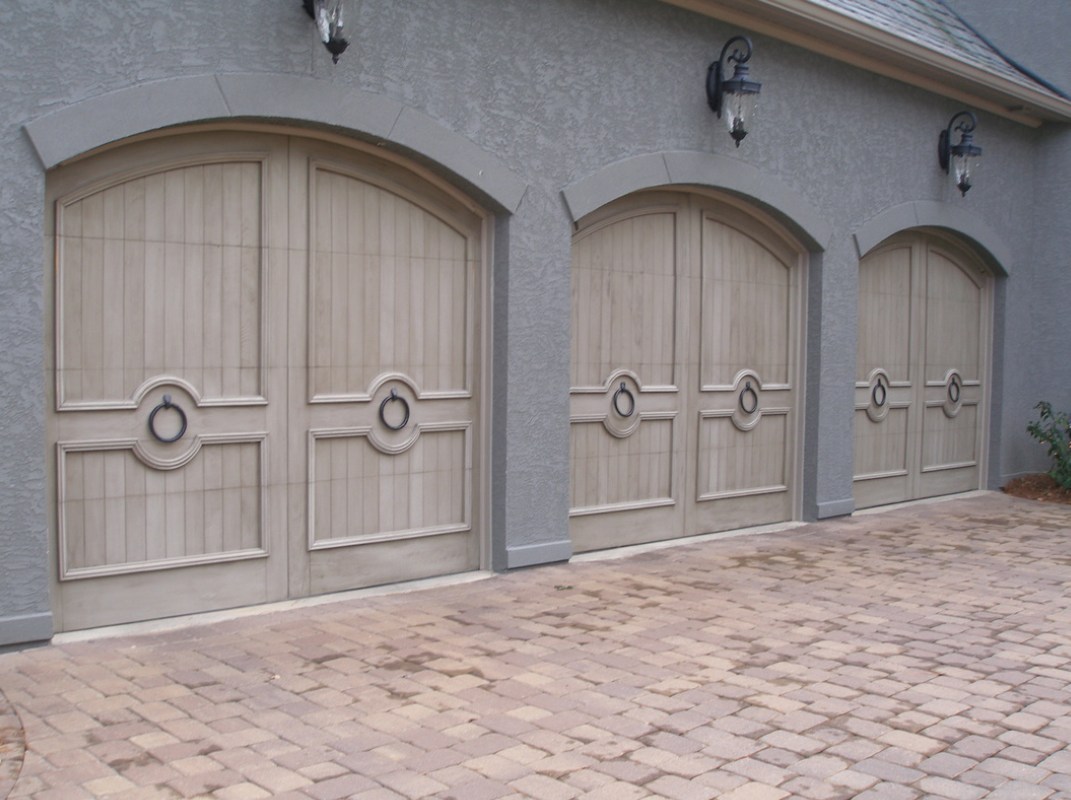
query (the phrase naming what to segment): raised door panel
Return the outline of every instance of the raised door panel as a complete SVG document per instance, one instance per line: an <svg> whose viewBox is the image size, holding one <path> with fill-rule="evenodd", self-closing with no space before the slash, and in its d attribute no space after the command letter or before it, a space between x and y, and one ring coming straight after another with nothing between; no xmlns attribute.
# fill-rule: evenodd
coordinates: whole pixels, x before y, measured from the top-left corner
<svg viewBox="0 0 1071 800"><path fill-rule="evenodd" d="M152 141L109 153L50 176L50 195L55 197L53 408L48 427L56 455L52 474L57 570L57 618L60 628L84 627L262 601L286 594L269 554L280 545L273 525L271 484L285 476L286 377L269 360L266 334L274 319L270 232L286 214L285 140L278 137L186 136L170 147ZM228 564L234 581L226 590L191 594L180 587L195 584L217 564ZM146 596L147 579L155 588Z"/></svg>
<svg viewBox="0 0 1071 800"><path fill-rule="evenodd" d="M625 202L589 224L575 237L572 251L571 492L570 501L571 533L575 551L602 549L677 535L684 520L678 494L680 461L675 452L679 414L678 294L680 290L681 210L678 199L654 195Z"/></svg>
<svg viewBox="0 0 1071 800"><path fill-rule="evenodd" d="M700 235L701 271L699 321L699 357L695 471L695 533L781 521L792 517L794 500L795 422L795 376L798 362L800 301L798 254L776 235L733 209L703 210Z"/></svg>
<svg viewBox="0 0 1071 800"><path fill-rule="evenodd" d="M290 437L292 482L290 524L307 535L291 545L291 592L296 595L332 591L478 568L476 453L479 411L476 370L482 249L482 217L388 164L356 160L336 147L311 144L294 149L291 182L309 188L307 197L292 195L293 204L308 203L309 232L292 235L291 272L307 275L291 297L291 331L307 330L307 347L291 349L293 426Z"/></svg>
<svg viewBox="0 0 1071 800"><path fill-rule="evenodd" d="M579 422L571 425L571 458L573 469L570 506L574 514L595 513L612 509L636 508L672 502L672 420L650 420L639 426L633 435L622 438L608 434L602 422Z"/></svg>

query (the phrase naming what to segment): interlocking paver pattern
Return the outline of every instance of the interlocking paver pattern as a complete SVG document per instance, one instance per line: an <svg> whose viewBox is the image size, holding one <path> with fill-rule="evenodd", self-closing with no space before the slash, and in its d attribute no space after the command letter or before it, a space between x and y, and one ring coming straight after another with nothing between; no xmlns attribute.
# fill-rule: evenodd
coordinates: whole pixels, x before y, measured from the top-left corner
<svg viewBox="0 0 1071 800"><path fill-rule="evenodd" d="M56 645L0 655L0 796L48 798L376 798L701 799L757 800L1071 798L1071 508L984 494L804 526L774 534L691 543L612 560L573 562L413 593L368 597L160 633Z"/></svg>

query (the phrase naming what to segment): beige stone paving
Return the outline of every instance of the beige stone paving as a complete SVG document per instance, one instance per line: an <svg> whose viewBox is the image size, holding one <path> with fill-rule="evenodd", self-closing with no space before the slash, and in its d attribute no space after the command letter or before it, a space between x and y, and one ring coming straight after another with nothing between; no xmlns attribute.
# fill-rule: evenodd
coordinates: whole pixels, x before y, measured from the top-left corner
<svg viewBox="0 0 1071 800"><path fill-rule="evenodd" d="M811 525L778 534L689 544L620 559L546 567L410 594L366 598L164 633L54 646L0 655L0 798L95 798L452 798L763 800L849 798L884 800L1071 797L1071 509L990 494ZM14 733L5 733L4 695L25 729L26 753L12 789Z"/></svg>

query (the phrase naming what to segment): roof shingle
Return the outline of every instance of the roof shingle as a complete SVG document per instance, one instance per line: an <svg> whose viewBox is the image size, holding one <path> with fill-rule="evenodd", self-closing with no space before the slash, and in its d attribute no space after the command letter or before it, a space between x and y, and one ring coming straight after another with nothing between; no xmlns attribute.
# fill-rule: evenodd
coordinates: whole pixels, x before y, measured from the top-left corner
<svg viewBox="0 0 1071 800"><path fill-rule="evenodd" d="M814 5L826 8L903 39L960 61L1031 89L1062 95L1051 86L1022 70L967 24L951 9L939 0L810 0Z"/></svg>

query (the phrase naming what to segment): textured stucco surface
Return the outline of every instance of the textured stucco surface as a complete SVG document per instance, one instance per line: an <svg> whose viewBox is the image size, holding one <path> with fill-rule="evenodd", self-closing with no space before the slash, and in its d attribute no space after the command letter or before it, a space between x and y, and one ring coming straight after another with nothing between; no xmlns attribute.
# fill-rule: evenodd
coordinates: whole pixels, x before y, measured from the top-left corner
<svg viewBox="0 0 1071 800"><path fill-rule="evenodd" d="M1071 209L1067 201L1067 188L1071 179L1071 126L1048 125L1039 132L1032 146L1032 166L1021 178L1033 188L1026 225L1031 234L1023 244L1023 272L1008 282L1008 333L1004 349L1008 363L1002 412L1005 435L1001 463L1006 476L1045 468L1047 463L1043 448L1023 434L1026 421L1035 417L1034 404L1044 399L1065 410L1071 409L1071 359L1067 359L1067 302L1071 295ZM1067 46L1067 35L1071 28L1071 5L1064 0L1032 0L1026 15L1022 5L995 0L950 0L952 6L1006 55L1066 93L1071 93L1071 51Z"/></svg>
<svg viewBox="0 0 1071 800"><path fill-rule="evenodd" d="M781 186L829 230L819 258L813 258L809 298L804 514L841 513L851 507L851 438L858 255L855 234L883 212L908 202L953 204L1007 246L1006 335L1001 347L1005 392L993 405L1002 448L992 455L1001 473L1014 474L1044 463L1022 429L1033 403L1042 396L1071 406L1071 364L1064 356L1061 299L1069 296L1071 225L1059 192L1071 173L1071 141L1065 132L1032 128L980 113L977 140L986 150L983 174L965 201L952 190L934 159L936 136L961 104L757 35L751 74L764 84L755 130L738 150L706 106L703 85L707 66L736 28L651 0L424 0L420 3L362 0L349 21L352 48L332 67L298 1L230 0L226 3L100 0L92 4L60 3L42 14L32 0L0 3L0 261L0 408L0 619L49 609L44 434L43 196L45 172L23 128L78 104L169 78L222 85L235 76L262 75L267 84L314 80L346 96L374 97L423 121L402 144L428 159L428 132L441 129L490 159L517 180L516 207L496 210L493 329L492 550L496 568L563 556L568 550L569 241L573 220L561 193L614 163L655 153L701 152L742 163L762 186ZM361 106L320 106L316 122L364 137L378 134L383 105ZM192 102L172 112L193 121L215 113ZM456 180L458 168L448 163L440 171Z"/></svg>

